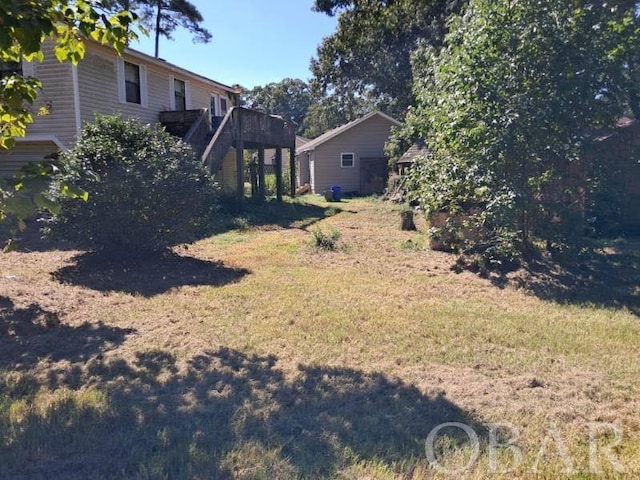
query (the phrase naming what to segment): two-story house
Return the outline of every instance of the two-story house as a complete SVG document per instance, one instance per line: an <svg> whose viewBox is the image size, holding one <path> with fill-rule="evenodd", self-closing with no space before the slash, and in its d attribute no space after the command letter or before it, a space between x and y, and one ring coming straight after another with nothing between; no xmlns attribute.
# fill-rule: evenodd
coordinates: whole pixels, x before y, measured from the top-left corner
<svg viewBox="0 0 640 480"><path fill-rule="evenodd" d="M244 109L236 108L238 91L231 87L157 58L129 48L120 56L111 48L89 41L84 59L77 66L56 61L51 43L44 44L45 60L41 63L24 62L8 67L25 76L34 76L42 82L42 89L34 106L34 111L46 106L47 115L35 117L34 123L29 126L25 137L16 139L17 145L9 152L0 152L0 175L11 175L27 162L40 160L47 155L72 147L84 123L93 121L96 113L115 114L136 118L145 123L163 123L168 130L190 142L196 151L214 172L229 193L242 192L245 188L239 188L243 181L242 152L243 148L287 148L294 145L295 137L290 135L288 124L279 118Z"/></svg>

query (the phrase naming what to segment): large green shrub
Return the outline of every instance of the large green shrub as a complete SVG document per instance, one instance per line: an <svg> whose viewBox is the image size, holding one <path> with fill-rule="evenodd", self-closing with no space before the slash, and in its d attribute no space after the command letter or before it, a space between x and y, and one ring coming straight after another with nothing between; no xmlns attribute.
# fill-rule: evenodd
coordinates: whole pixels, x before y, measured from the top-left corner
<svg viewBox="0 0 640 480"><path fill-rule="evenodd" d="M52 222L52 232L57 236L80 243L89 248L120 257L157 252L179 243L193 241L210 226L217 206L219 189L202 163L197 161L189 145L170 135L158 126L143 125L139 121L110 116L97 116L95 122L85 126L75 147L62 156L65 173L60 175L58 181L67 182L90 193L87 201L63 199L61 212Z"/></svg>
<svg viewBox="0 0 640 480"><path fill-rule="evenodd" d="M429 146L430 156L412 166L404 186L411 200L419 203L430 218L446 214L446 222L434 227L434 233L449 249L483 255L491 262L530 252L540 239L550 244L574 245L582 233L585 190L589 187L588 170L583 161L589 134L595 127L611 127L622 114L630 97L629 58L638 51L638 23L635 6L631 3L613 8L606 2L581 2L521 0L515 1L471 0L464 14L452 21L442 49L420 47L413 54L414 89L416 104L406 117L406 126L393 143L406 146L405 138L423 138Z"/></svg>

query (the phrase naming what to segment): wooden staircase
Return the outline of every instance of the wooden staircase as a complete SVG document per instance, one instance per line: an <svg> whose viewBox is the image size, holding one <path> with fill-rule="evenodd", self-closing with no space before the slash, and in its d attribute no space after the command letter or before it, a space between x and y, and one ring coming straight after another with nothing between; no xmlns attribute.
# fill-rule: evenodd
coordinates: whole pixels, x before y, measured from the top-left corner
<svg viewBox="0 0 640 480"><path fill-rule="evenodd" d="M244 190L244 166L243 153L244 149L256 149L275 148L279 153L284 148L295 153L295 129L293 125L285 121L280 117L241 107L232 107L222 119L217 129L212 128L211 120L207 109L172 112L161 112L160 119L170 133L179 134L187 142L191 144L195 152L214 174L220 171L226 155L232 147L236 149L237 192L240 196ZM292 179L295 177L293 156L291 152ZM280 177L278 182L283 183Z"/></svg>

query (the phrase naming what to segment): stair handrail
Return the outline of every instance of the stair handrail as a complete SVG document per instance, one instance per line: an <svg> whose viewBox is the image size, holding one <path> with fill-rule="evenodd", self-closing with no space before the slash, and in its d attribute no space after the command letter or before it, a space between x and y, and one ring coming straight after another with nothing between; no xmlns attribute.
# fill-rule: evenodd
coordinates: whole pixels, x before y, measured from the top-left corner
<svg viewBox="0 0 640 480"><path fill-rule="evenodd" d="M214 170L214 162L213 160L222 161L226 152L233 144L233 120L232 120L234 109L237 107L233 107L228 110L220 125L209 142L201 157L201 161L209 166L210 170ZM220 159L213 159L210 162L210 157L212 156L217 145L221 144L221 141L227 133L229 133L226 148L223 144L221 150L226 150L220 154Z"/></svg>

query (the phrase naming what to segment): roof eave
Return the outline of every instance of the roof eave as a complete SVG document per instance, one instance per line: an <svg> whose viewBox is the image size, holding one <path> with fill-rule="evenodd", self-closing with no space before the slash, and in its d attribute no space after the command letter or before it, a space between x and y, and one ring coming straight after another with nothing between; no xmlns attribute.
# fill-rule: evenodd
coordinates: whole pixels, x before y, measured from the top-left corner
<svg viewBox="0 0 640 480"><path fill-rule="evenodd" d="M124 52L126 54L156 65L163 68L168 68L174 71L198 80L213 84L217 87L230 93L236 94L240 92L237 89L191 71L167 61L159 59L140 51L127 47Z"/></svg>

